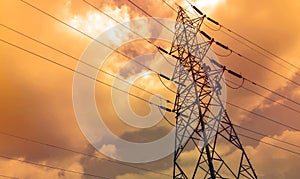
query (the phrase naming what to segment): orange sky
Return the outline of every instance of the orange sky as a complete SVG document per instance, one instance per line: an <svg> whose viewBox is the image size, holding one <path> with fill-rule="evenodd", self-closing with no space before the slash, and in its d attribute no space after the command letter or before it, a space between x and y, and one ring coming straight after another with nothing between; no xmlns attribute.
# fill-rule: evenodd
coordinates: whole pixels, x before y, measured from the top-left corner
<svg viewBox="0 0 300 179"><path fill-rule="evenodd" d="M0 109L1 115L0 124L0 175L21 178L94 178L88 176L32 165L1 157L2 156L48 165L75 171L113 178L124 179L131 178L156 178L165 176L121 165L117 162L111 162L91 146L82 133L77 123L73 109L72 88L74 73L40 58L8 45L0 41L1 50L0 77ZM300 7L300 3L296 0L288 1L234 1L230 0L208 1L216 3L202 3L198 0L197 6L224 25L248 38L285 59L290 63L300 67L300 34L300 21L297 19ZM18 0L5 1L0 0L1 39L17 45L72 68L76 68L77 62L62 54L54 51L8 29L1 25L12 28L75 57L80 58L84 51L93 40L56 21ZM47 1L27 0L32 4L61 20L95 38L116 23L97 11L81 0L61 0ZM297 178L300 165L300 156L256 142L240 137L243 143L259 178ZM97 83L95 93L98 109L104 114L105 122L114 133L128 140L141 142L154 140L164 135L172 129L165 121L161 121L157 126L149 129L137 129L120 122L114 111L110 97L111 89ZM227 96L229 102L296 128L300 128L299 113L294 111L242 89L234 90L227 88ZM219 61L233 70L256 82L265 86L295 101L300 101L300 87L289 82L267 71L232 54L229 58L220 57ZM300 132L289 129L232 107L228 105L227 109L233 122L247 128L264 133L277 139L300 145ZM290 70L281 67L235 41L220 31L216 32L203 26L204 30L219 41L261 64L266 66L296 82L300 83L299 71L287 65ZM114 0L110 1L98 0L89 0L97 7L123 22L146 15L125 0ZM138 5L142 7L153 16L175 20L177 14L160 0L142 2L135 0ZM150 85L160 83L156 76L137 80L135 84L150 91L164 95L172 99L173 95L161 85ZM156 172L161 172L171 174L172 168L172 155L160 160L145 164L130 164L134 166L147 168ZM132 44L127 44L119 48L130 56L152 53L156 49L143 41L139 41ZM123 64L129 60L116 54L111 54L108 61L102 66L104 70L116 74ZM248 88L292 108L300 111L300 107L293 103L245 82L244 87ZM84 153L99 156L94 158L16 138L3 133L11 134ZM130 98L133 110L139 114L145 115L150 109L147 103ZM263 141L299 152L299 147L292 146L261 136L241 131ZM98 78L109 83L114 80L100 72ZM131 89L131 93L137 93L146 99L150 96L136 89ZM222 54L227 52L216 46L212 46L215 51ZM188 7L186 2L177 0L177 3ZM237 79L227 76L231 80L240 83ZM168 44L160 42L164 46L168 49ZM168 1L175 8L174 1ZM193 154L186 154L188 160ZM123 37L115 37L122 42Z"/></svg>

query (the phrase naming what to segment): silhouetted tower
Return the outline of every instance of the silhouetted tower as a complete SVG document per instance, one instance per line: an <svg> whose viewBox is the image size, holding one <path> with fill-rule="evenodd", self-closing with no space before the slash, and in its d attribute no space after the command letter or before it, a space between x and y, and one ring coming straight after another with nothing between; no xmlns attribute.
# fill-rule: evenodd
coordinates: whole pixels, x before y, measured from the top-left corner
<svg viewBox="0 0 300 179"><path fill-rule="evenodd" d="M214 40L199 29L205 17L198 17L193 19L189 18L183 8L179 7L175 28L175 34L170 52L173 57L177 58L177 62L173 76L173 80L178 84L176 99L174 107L176 114L176 129L173 176L174 179L204 178L257 178L253 168L226 112L222 96L226 95L222 89L224 82L223 75L224 67L217 63L210 49L211 44ZM210 41L204 41L199 34L205 35ZM194 153L193 157L189 156L188 153Z"/></svg>

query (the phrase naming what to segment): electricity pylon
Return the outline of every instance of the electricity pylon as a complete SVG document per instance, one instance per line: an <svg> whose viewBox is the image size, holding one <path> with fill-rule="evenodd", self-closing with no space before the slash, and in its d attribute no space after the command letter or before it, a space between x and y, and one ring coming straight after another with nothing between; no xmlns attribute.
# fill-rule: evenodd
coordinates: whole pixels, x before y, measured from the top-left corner
<svg viewBox="0 0 300 179"><path fill-rule="evenodd" d="M209 37L199 29L205 17L198 17L193 19L189 18L184 9L179 7L178 15L176 20L175 29L175 33L171 49L169 53L178 60L174 70L173 79L178 85L176 99L174 107L176 114L176 129L174 159L173 174L173 179L206 178L214 179L217 178L257 178L255 172L231 122L223 104L222 93L222 87L223 73L225 69L214 60L213 57L209 57L210 47L214 39L209 38L209 41L205 41L200 37L200 33L207 37ZM188 153L193 153L193 157L188 157Z"/></svg>

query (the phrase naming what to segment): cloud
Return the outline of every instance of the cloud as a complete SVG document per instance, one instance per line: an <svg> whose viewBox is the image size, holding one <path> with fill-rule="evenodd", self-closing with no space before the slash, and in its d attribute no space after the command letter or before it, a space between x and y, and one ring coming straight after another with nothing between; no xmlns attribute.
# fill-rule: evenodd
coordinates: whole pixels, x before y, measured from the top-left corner
<svg viewBox="0 0 300 179"><path fill-rule="evenodd" d="M260 143L256 146L244 146L247 154L259 178L265 179L272 178L276 179L287 178L297 178L299 172L298 171L300 164L299 156L267 145L263 143ZM277 139L289 142L296 145L300 145L299 141L299 132L285 130L282 134L273 136L273 137ZM126 174L116 177L119 179L136 178L146 177L147 178L157 178L156 174L146 173L141 174L131 173ZM222 159L230 159L228 164L233 165L231 163L238 153L234 150L228 152L228 147L229 146L225 145L219 149L225 148L221 153L225 154ZM291 150L298 151L298 149L282 143L278 141L275 141L269 138L265 137L261 141L269 143L273 145L281 146ZM195 166L188 162L193 161L195 157L195 151L184 152L184 159L189 166L190 170ZM161 172L170 174L173 168L169 168L161 171Z"/></svg>
<svg viewBox="0 0 300 179"><path fill-rule="evenodd" d="M287 178L297 178L299 173L298 169L300 165L300 158L298 155L287 152L280 149L276 149L270 146L266 145L260 142L256 147L247 146L246 149L255 169L258 174L260 178L264 179L272 178L276 179ZM299 140L300 133L298 132L285 130L282 134L273 136L274 138L289 142L296 145L300 145ZM299 151L299 149L282 143L278 141L275 141L266 137L261 140L261 141L269 143L275 145L284 147L290 150Z"/></svg>
<svg viewBox="0 0 300 179"><path fill-rule="evenodd" d="M55 178L60 179L58 178L69 179L80 179L82 178L81 174L77 174L64 171L60 170L54 170L46 167L42 167L25 163L13 160L7 160L1 159L0 161L1 171L0 169L1 174L13 177L20 177L25 179L38 178ZM73 160L69 162L69 165L64 165L66 166L61 167L61 163L60 165L52 165L52 166L78 172L83 172L82 167L79 163ZM26 160L23 158L18 158L18 160ZM46 162L39 162L42 164L46 164L47 166Z"/></svg>
<svg viewBox="0 0 300 179"><path fill-rule="evenodd" d="M123 175L116 176L116 179L136 179L145 178L149 179L166 178L170 177L173 175L168 176L159 174L160 173L155 174L150 172L147 172L142 174L132 173L127 173ZM160 170L156 171L168 175L172 173L172 169L169 169L165 170Z"/></svg>
<svg viewBox="0 0 300 179"><path fill-rule="evenodd" d="M117 149L115 145L110 144L106 145L106 144L102 146L99 150L104 153L108 155L110 156L108 157L116 157L116 155Z"/></svg>
<svg viewBox="0 0 300 179"><path fill-rule="evenodd" d="M150 178L157 175L105 160L94 148L89 145L79 128L74 115L72 103L72 85L73 73L1 43L0 88L0 96L1 100L0 109L1 115L0 130L24 137L96 155L100 158L94 158L78 156L71 153L1 135L1 154L23 159L106 176L123 178ZM262 2L258 3L228 0L219 5L215 11L211 11L211 15L219 21L287 59L292 63L299 66L299 22L293 18L298 16L299 2L295 1L283 2ZM1 1L1 22L77 57L80 56L91 40L48 17L19 2ZM46 2L40 2L35 5L78 28L95 36L115 23L81 1L57 0ZM278 177L297 178L296 173L299 166L299 159L292 155L276 151L260 143L246 143L253 145L246 148L261 176L268 178ZM161 128L155 131L141 131L123 124L116 115L110 101L110 89L96 84L96 95L99 111L103 113L107 123L114 133L129 140L146 141L157 138L165 134L167 128ZM299 89L275 77L253 65L246 63L232 56L230 60L220 59L225 64L232 69L281 93L299 101ZM229 98L231 102L269 116L278 118L282 122L287 122L294 126L299 126L297 113L287 111L278 105L266 101L246 92L241 91L229 91ZM37 167L8 160L0 160L0 173L23 178L80 178L83 176L64 173L54 170ZM74 68L77 63L60 54L55 53L12 32L1 28L1 38L3 38ZM127 1L90 1L115 17L124 21L133 18L147 16ZM240 121L242 126L261 130L280 139L295 142L299 141L297 132L287 131L283 132L285 128L273 126L262 120L249 120ZM137 4L154 16L175 19L176 13L159 0ZM218 39L263 64L291 78L292 74L261 58L238 45L228 38L221 35ZM151 165L149 169L170 173L172 165L172 155L166 158L149 164L134 165L147 168ZM147 45L137 43L138 51L128 45L120 49L132 56L145 53L150 49ZM110 63L106 64L109 70L116 73L123 63L117 54L112 56L117 57ZM141 80L137 82L146 88L166 95L170 94L157 85L145 87L146 81ZM242 115L245 119L253 117L231 108L234 121ZM133 104L139 106L134 110L140 113L144 113L149 109L134 100ZM279 98L245 83L247 87L279 100ZM140 70L133 66L123 72L125 76ZM160 33L162 28L158 26L154 26L148 33ZM103 147L113 154L116 149L112 146ZM297 108L298 106L284 100L283 103ZM277 143L268 139L262 138L263 141ZM99 75L101 80L112 81ZM166 127L165 123L155 127ZM187 158L193 156L187 153ZM150 84L157 84L157 80ZM170 2L174 8L174 3ZM101 90L105 91L99 94Z"/></svg>
<svg viewBox="0 0 300 179"><path fill-rule="evenodd" d="M114 20L102 13L86 4L85 5L85 11L80 10L80 11L75 10L73 13L74 9L73 11L74 6L70 6L73 4L73 1L68 1L70 2L67 6L69 10L69 14L68 15L72 17L69 21L69 24L77 29L84 32L88 34L92 34L95 37L106 30L113 27L117 24ZM129 15L128 12L127 6L121 6L120 8L115 6L108 6L106 3L106 6L101 9L104 13L108 14L118 21L122 23L129 21L130 17L130 13ZM115 37L114 40L116 40ZM91 8L86 8L89 7ZM116 35L118 34L113 34Z"/></svg>
<svg viewBox="0 0 300 179"><path fill-rule="evenodd" d="M299 61L300 56L298 52L299 41L300 37L298 32L300 28L300 24L294 21L292 17L296 16L300 5L298 1L291 1L284 3L279 1L271 2L266 1L257 3L241 1L235 2L230 0L225 3L218 6L209 16L216 20L223 25L231 29L272 52L278 55L296 66L300 66ZM230 69L257 83L274 90L281 88L291 83L275 75L268 71L257 66L250 62L234 55L225 58L219 57L219 60ZM220 31L215 32L202 25L203 30L212 36L217 40L238 52L250 58L258 63L279 73L292 80L294 73L299 71L282 61L272 57L277 62L281 64L281 66L258 54L226 35ZM229 101L249 109L253 109L261 103L263 99L251 93L245 91L241 89L237 90L232 90L227 87ZM270 93L245 82L244 86L264 95L268 95ZM234 108L229 108L230 113L237 117L241 116L241 112ZM219 53L224 54L229 53L217 46L213 45L212 48ZM227 78L240 84L241 81L230 75L226 75ZM213 27L213 24L205 21L209 26ZM265 52L260 51L268 56ZM284 10L289 8L289 11ZM228 33L224 28L223 30Z"/></svg>
<svg viewBox="0 0 300 179"><path fill-rule="evenodd" d="M280 97L275 94L270 94L268 97L286 106L279 105L279 104L266 99L262 99L259 105L258 105L251 110L253 112L269 118L272 120L274 120L292 127L298 129L300 128L299 115L298 108L300 106L286 99ZM279 125L266 119L261 118L255 115L251 114L243 113L245 114L244 118L248 120L241 121L240 125L250 129L271 135L277 135L288 129L286 126ZM300 98L299 95L295 95L300 88L295 86L291 84L283 87L275 91L285 96L288 98L297 102ZM299 77L295 76L292 80L299 81ZM262 135L257 137L262 138ZM287 108L287 106L291 108Z"/></svg>
<svg viewBox="0 0 300 179"><path fill-rule="evenodd" d="M115 160L104 156L100 153L92 148L90 148L94 150L94 154L102 156L101 158L96 158L84 157L81 159L81 163L84 168L84 171L88 173L100 173L105 176L112 178L116 178L116 177L129 174L146 176L149 170L154 172L149 172L149 175L160 176L162 175L156 173L161 170L168 170L172 165L173 155L166 156L165 158L155 161L147 163L137 163L139 164L132 163L128 163ZM169 131L164 127L155 127L153 128L140 130L136 131L129 131L120 137L126 140L135 142L140 143L146 142L153 141L159 138L163 135ZM116 149L113 145L106 145L102 148L115 154L118 155ZM148 155L147 153L143 153L143 151L140 151L139 155ZM157 151L161 150L156 148L152 150L157 150Z"/></svg>

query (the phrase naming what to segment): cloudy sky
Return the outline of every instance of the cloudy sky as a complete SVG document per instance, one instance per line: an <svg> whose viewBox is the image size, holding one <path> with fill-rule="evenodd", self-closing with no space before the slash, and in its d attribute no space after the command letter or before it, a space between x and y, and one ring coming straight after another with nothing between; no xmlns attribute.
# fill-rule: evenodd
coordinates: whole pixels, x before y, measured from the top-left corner
<svg viewBox="0 0 300 179"><path fill-rule="evenodd" d="M150 55L157 53L157 49L143 39L132 41L134 35L119 27L114 32L111 28L118 24L87 3L80 0L29 1L14 0L8 1L0 0L1 33L0 94L1 105L0 134L0 177L9 178L113 178L121 179L144 178L171 178L173 161L171 154L156 161L138 164L119 162L100 153L89 141L83 131L86 128L78 123L78 111L74 110L74 96L78 95L74 90L74 72L46 60L64 65L70 69L77 69L79 63L75 60L84 58L88 49L93 47L95 38L125 54L128 58L116 53L110 53L106 47L98 45L91 56L87 55L89 62L102 69L98 71L90 67L87 71L101 81L128 91L133 95L127 96L109 86L97 83L92 87L94 91L95 107L109 130L117 136L125 140L139 143L155 141L167 135L173 128L164 120L155 122L155 118L149 117L150 122L156 123L152 127L142 128L131 126L120 115L130 116L128 111L139 120L147 120L147 114L158 112L156 107L133 96L138 96L143 99L150 100L157 104L163 104L162 100L152 98L147 91L173 101L176 96L163 85L157 75L134 63L131 59L171 76L171 72L164 58L158 55ZM265 90L246 81L240 89L227 88L227 110L233 123L263 134L259 135L237 128L238 132L257 139L253 140L241 136L240 138L259 178L298 178L300 163L300 124L299 119L300 107L298 101L300 101L300 50L300 22L297 18L299 12L300 4L297 0L287 1L272 0L262 1L200 0L193 3L204 12L224 26L254 42L282 58L281 60L265 52L223 28L217 31L218 27L207 20L201 27L205 32L235 51L253 60L256 64L234 54L226 57L218 57L219 61L227 67L269 90ZM142 11L126 0L88 0L90 4L121 22L147 17ZM133 0L136 4L154 17L164 18L176 20L176 12L160 0L143 1ZM168 34L167 30L155 23L150 26L137 20L137 24L127 24L145 36ZM106 145L101 148L113 157L118 156L119 149L112 145ZM168 0L169 5L175 9L177 4L181 5L193 14L191 9L186 1ZM152 39L151 41L167 49L171 48L169 41ZM238 79L226 74L226 78L236 84L228 82L229 86L237 86L243 82ZM218 54L227 55L228 51L212 44L212 49ZM106 73L128 80L127 84L121 84ZM195 155L192 150L184 154L187 162ZM88 121L92 106L86 105L84 109ZM165 80L165 85L175 90L175 85ZM84 93L80 93L82 102L90 98ZM174 115L166 114L167 118L174 123ZM22 47L23 51L7 43ZM92 131L102 131L95 126ZM43 45L32 39L40 41L48 46ZM34 6L49 14L40 12ZM27 52L37 53L40 57ZM229 158L235 152L228 153ZM49 46L61 51L52 50ZM173 104L165 104L171 108Z"/></svg>

